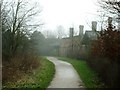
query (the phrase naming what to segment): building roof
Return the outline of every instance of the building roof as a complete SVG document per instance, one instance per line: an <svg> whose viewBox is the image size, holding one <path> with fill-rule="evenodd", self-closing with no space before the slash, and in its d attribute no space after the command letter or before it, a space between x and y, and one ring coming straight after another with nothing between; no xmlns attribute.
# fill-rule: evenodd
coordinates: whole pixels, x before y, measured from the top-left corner
<svg viewBox="0 0 120 90"><path fill-rule="evenodd" d="M77 35L78 36L74 36L72 37L74 41L79 41L83 43L81 44L87 44L91 43L92 40L97 40L97 38L99 35L99 31L93 31L87 30L83 36ZM65 37L67 38L63 38L61 39L66 42L69 43L67 42L72 38L69 37ZM66 41L66 40L67 40L67 41Z"/></svg>
<svg viewBox="0 0 120 90"><path fill-rule="evenodd" d="M97 38L99 35L99 31L86 31L84 36L83 39L82 43L84 44L88 44L89 43L93 40L97 40Z"/></svg>
<svg viewBox="0 0 120 90"><path fill-rule="evenodd" d="M92 40L97 40L97 38L99 34L99 32L97 30L96 32L92 31L86 31L84 36L87 35L89 39L90 38Z"/></svg>
<svg viewBox="0 0 120 90"><path fill-rule="evenodd" d="M72 37L73 38L74 39L78 38L79 39L83 38L81 37L83 36L77 35ZM61 39L70 39L72 38L71 37L65 37L63 38Z"/></svg>

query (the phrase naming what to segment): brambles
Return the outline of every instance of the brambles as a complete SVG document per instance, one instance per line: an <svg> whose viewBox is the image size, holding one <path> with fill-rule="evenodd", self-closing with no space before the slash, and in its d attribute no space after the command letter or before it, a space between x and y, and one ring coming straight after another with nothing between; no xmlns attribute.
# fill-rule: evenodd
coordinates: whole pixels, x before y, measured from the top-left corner
<svg viewBox="0 0 120 90"><path fill-rule="evenodd" d="M103 80L108 86L109 87L118 87L119 75L120 69L119 65L120 67L120 60L119 62L120 56L120 31L116 30L115 31L112 27L108 26L108 28L106 30L102 31L100 31L100 35L96 41L94 43L93 41L91 52L91 59L88 60L89 64L98 72L99 72L99 73Z"/></svg>

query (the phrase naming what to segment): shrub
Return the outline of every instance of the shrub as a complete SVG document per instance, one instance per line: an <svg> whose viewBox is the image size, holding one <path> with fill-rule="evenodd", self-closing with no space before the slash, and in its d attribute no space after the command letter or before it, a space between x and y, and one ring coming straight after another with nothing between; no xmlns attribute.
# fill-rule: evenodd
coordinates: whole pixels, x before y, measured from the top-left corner
<svg viewBox="0 0 120 90"><path fill-rule="evenodd" d="M90 59L88 59L88 62L91 66L92 67L98 72L99 72L99 74L106 83L108 86L109 87L119 87L118 82L120 78L119 79L120 66L119 68L120 64L120 59L119 61L120 57L120 31L116 30L112 30L114 29L112 27L108 27L107 30L101 31L100 30L100 35L96 41L92 44L91 55Z"/></svg>
<svg viewBox="0 0 120 90"><path fill-rule="evenodd" d="M35 69L40 66L40 64L37 57L36 57L32 55L25 55L23 56L17 55L13 58L12 58L8 61L3 60L2 76L2 79L3 85L10 82L15 82L21 78L23 76L25 75L23 74L29 73L34 69Z"/></svg>

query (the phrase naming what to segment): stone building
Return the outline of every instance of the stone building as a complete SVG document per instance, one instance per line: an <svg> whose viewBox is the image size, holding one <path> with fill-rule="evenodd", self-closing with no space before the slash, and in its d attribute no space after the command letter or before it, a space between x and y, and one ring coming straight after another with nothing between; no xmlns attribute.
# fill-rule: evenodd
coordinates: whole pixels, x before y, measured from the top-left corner
<svg viewBox="0 0 120 90"><path fill-rule="evenodd" d="M79 35L75 36L74 35L74 28L70 28L69 35L70 36L66 38L62 38L61 41L59 49L59 54L60 56L69 57L80 58L84 58L86 54L89 49L88 46L89 48L92 41L97 39L97 37L99 34L99 32L97 30L97 22L93 21L92 24L92 30L86 30L84 35L83 31L84 29L83 30L84 26L82 25L80 25L79 28Z"/></svg>
<svg viewBox="0 0 120 90"><path fill-rule="evenodd" d="M99 35L99 31L97 31L97 23L98 22L94 21L92 23L92 30L86 30L86 31L83 37L82 44L83 45L85 45L87 47L91 45L92 41L98 40L97 39L97 38Z"/></svg>

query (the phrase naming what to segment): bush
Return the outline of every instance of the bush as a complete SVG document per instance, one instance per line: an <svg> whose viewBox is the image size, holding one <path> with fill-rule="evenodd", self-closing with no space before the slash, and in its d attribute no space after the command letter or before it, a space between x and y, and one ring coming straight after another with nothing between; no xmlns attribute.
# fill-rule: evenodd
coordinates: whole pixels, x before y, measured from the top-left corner
<svg viewBox="0 0 120 90"><path fill-rule="evenodd" d="M119 76L118 71L118 64L116 63L110 63L108 59L106 58L96 57L98 58L93 57L89 58L89 60L87 60L88 64L97 72L98 72L100 78L101 76L102 81L104 81L105 82L107 87L118 87L118 74Z"/></svg>
<svg viewBox="0 0 120 90"><path fill-rule="evenodd" d="M3 85L10 82L15 82L21 78L23 76L25 75L23 74L29 73L34 69L35 69L40 66L40 64L37 57L36 57L32 55L25 55L23 56L17 55L13 58L12 58L8 61L3 60L2 77L3 75L2 79Z"/></svg>
<svg viewBox="0 0 120 90"><path fill-rule="evenodd" d="M119 65L120 67L120 31L116 30L113 30L113 28L109 26L107 29L108 30L100 31L100 35L96 41L92 44L91 55L88 60L88 62L91 66L93 68L97 71L104 81L108 86L109 87L116 87L120 86L118 84L119 79L120 81L119 75L120 69Z"/></svg>

